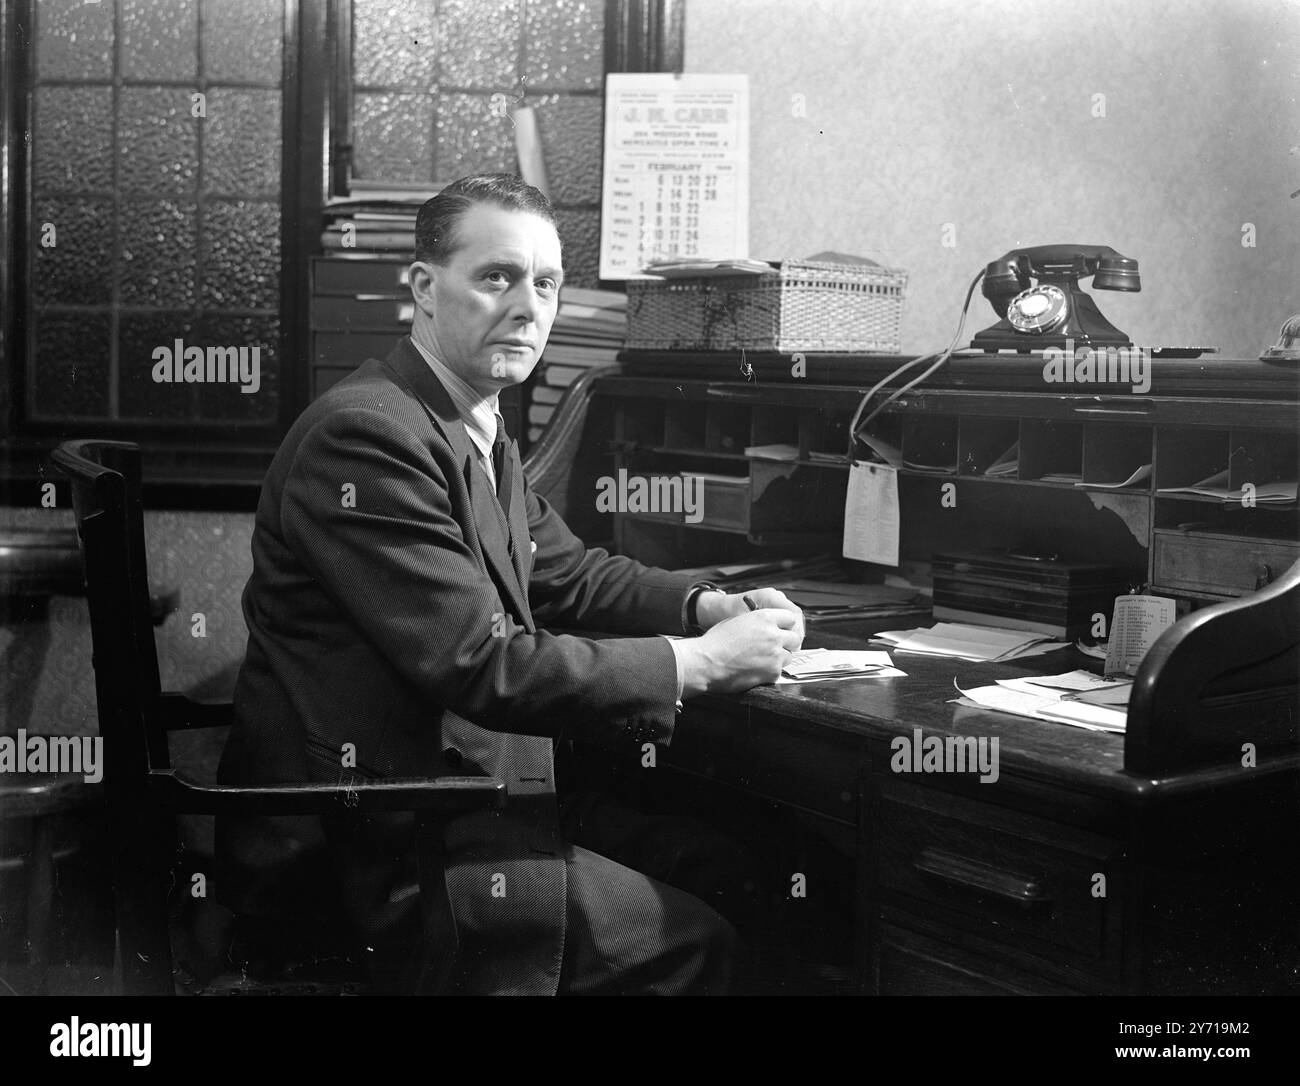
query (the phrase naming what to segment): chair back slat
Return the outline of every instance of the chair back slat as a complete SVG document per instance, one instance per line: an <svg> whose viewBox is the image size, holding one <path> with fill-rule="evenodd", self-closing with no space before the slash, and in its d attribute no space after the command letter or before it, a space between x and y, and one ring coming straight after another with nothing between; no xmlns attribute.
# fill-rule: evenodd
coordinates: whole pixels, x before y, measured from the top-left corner
<svg viewBox="0 0 1300 1086"><path fill-rule="evenodd" d="M157 652L150 612L139 449L131 443L89 440L66 443L53 452L53 460L71 481L75 519L82 552L91 625L98 713L106 763L105 785L111 798L132 798L144 787L148 769L170 767L165 734L154 714L161 690Z"/></svg>
<svg viewBox="0 0 1300 1086"><path fill-rule="evenodd" d="M159 808L150 794L150 770L169 768L165 734L160 717L161 687L149 602L139 447L125 442L85 440L64 443L53 452L53 460L71 481L75 520L82 553L91 625L98 716L103 745L104 786L112 858L119 971L123 994L158 995L174 992L168 922L169 859L176 853L176 816Z"/></svg>

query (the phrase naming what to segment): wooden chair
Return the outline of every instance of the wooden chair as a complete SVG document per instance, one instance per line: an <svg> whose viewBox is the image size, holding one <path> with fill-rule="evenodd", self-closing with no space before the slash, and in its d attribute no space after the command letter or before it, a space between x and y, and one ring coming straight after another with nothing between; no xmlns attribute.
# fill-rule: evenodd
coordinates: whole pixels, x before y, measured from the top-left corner
<svg viewBox="0 0 1300 1086"><path fill-rule="evenodd" d="M106 808L112 863L121 990L125 994L175 994L167 904L177 852L177 817L182 814L243 814L294 815L344 812L411 811L416 813L425 944L438 952L420 965L420 992L442 991L454 964L456 932L443 877L441 855L444 823L457 815L506 803L505 783L493 778L391 779L342 785L306 783L272 787L206 786L184 779L171 768L167 741L170 731L230 724L231 704L201 703L161 689L148 594L139 447L126 442L83 440L63 443L52 458L71 481L90 614Z"/></svg>

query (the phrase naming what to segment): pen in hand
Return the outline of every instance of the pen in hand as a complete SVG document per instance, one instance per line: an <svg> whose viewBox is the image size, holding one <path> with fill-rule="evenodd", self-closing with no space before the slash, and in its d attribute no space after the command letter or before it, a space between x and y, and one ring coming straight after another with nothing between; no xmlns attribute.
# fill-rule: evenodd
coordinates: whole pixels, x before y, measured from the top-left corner
<svg viewBox="0 0 1300 1086"><path fill-rule="evenodd" d="M757 610L757 606L754 602L748 595L744 595L742 598L749 611L753 611Z"/></svg>

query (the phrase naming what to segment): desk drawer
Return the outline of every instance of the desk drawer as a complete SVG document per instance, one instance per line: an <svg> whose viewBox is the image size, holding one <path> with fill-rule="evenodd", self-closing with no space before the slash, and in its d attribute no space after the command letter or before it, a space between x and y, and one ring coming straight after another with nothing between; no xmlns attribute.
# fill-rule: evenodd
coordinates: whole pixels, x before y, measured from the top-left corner
<svg viewBox="0 0 1300 1086"><path fill-rule="evenodd" d="M878 884L887 895L902 895L926 906L935 918L994 942L1010 943L1033 954L1035 939L1042 944L1038 953L1055 946L1087 960L1118 957L1119 882L1113 859L1120 847L1106 838L973 800L887 778L881 779L873 826ZM1106 875L1105 897L1093 897L1094 875Z"/></svg>
<svg viewBox="0 0 1300 1086"><path fill-rule="evenodd" d="M1157 531L1154 537L1154 561L1153 584L1168 588L1181 588L1230 596L1241 596L1277 579L1300 557L1300 544L1283 540L1269 541L1238 537L1198 536Z"/></svg>
<svg viewBox="0 0 1300 1086"><path fill-rule="evenodd" d="M884 921L880 926L876 951L873 957L873 989L875 994L885 996L975 996L1074 995L1087 993L1008 966L1003 962L946 945Z"/></svg>
<svg viewBox="0 0 1300 1086"><path fill-rule="evenodd" d="M759 796L807 810L848 825L855 825L858 817L858 796L867 758L866 748L860 738L815 725L792 725L759 713L743 718L717 712L710 707L688 704L667 753L671 765Z"/></svg>

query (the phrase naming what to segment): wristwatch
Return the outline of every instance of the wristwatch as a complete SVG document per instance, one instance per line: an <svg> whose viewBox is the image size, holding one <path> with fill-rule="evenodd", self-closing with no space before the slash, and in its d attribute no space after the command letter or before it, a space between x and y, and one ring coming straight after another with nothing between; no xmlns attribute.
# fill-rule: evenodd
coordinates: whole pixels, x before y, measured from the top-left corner
<svg viewBox="0 0 1300 1086"><path fill-rule="evenodd" d="M682 625L687 634L694 636L700 636L704 631L698 622L697 605L699 596L705 591L714 591L726 594L722 589L710 582L702 581L692 585L688 591L684 600L682 615Z"/></svg>

